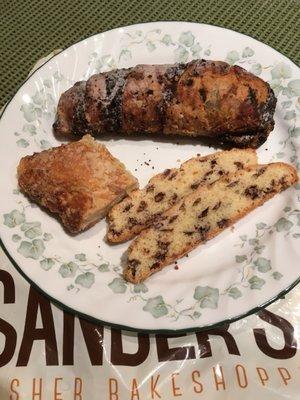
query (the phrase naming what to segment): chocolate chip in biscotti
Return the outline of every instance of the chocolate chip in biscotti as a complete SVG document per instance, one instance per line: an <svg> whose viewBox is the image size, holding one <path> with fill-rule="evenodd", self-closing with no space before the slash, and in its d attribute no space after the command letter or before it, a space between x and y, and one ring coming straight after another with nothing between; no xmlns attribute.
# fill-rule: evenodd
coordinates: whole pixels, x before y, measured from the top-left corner
<svg viewBox="0 0 300 400"><path fill-rule="evenodd" d="M264 191L265 194L269 193L273 193L276 192L275 186L276 184L274 179L273 179L270 184L270 185L265 188Z"/></svg>
<svg viewBox="0 0 300 400"><path fill-rule="evenodd" d="M148 193L149 192L153 192L154 190L154 185L150 185L146 187L146 192Z"/></svg>
<svg viewBox="0 0 300 400"><path fill-rule="evenodd" d="M215 211L219 209L222 203L220 202L222 201L218 201L213 207L213 208L211 209Z"/></svg>
<svg viewBox="0 0 300 400"><path fill-rule="evenodd" d="M138 224L138 222L136 218L130 217L129 216L128 223L133 226Z"/></svg>
<svg viewBox="0 0 300 400"><path fill-rule="evenodd" d="M280 178L279 183L282 187L282 190L286 189L288 186L288 182L286 180L286 176L282 176L284 177Z"/></svg>
<svg viewBox="0 0 300 400"><path fill-rule="evenodd" d="M170 206L174 205L177 201L178 197L179 196L175 193L174 193L169 201Z"/></svg>
<svg viewBox="0 0 300 400"><path fill-rule="evenodd" d="M162 214L166 219L162 228L163 232L152 227L147 228L133 241L128 250L129 259L138 259L141 263L137 268L134 280L125 267L124 278L136 283L142 282L153 273L172 263L185 254L218 234L272 197L288 186L293 185L298 179L296 169L284 163L273 163L265 166L264 174L258 173L263 166L255 165L231 173L209 185L202 186L182 199L183 208L177 204ZM238 182L233 190L228 186L228 182ZM160 245L158 241L168 243L167 249ZM152 251L147 255L142 251L145 247ZM202 199L198 206L193 205L198 198ZM154 258L154 254L160 257L159 261ZM154 263L158 268L152 268ZM254 222L255 227L255 214L253 214ZM171 233L167 230L172 227ZM245 193L245 188L249 190Z"/></svg>
<svg viewBox="0 0 300 400"><path fill-rule="evenodd" d="M179 209L180 211L184 211L186 208L184 201L180 206Z"/></svg>
<svg viewBox="0 0 300 400"><path fill-rule="evenodd" d="M132 205L134 204L130 203L124 207L123 212L127 212L134 206Z"/></svg>
<svg viewBox="0 0 300 400"><path fill-rule="evenodd" d="M116 231L115 229L111 229L111 233L112 235L117 237L121 235L122 232L120 231Z"/></svg>
<svg viewBox="0 0 300 400"><path fill-rule="evenodd" d="M198 216L198 218L202 218L207 216L209 209L209 207L205 208Z"/></svg>
<svg viewBox="0 0 300 400"><path fill-rule="evenodd" d="M178 171L173 171L175 172L172 172L168 178L169 181L173 180L177 175L178 173Z"/></svg>
<svg viewBox="0 0 300 400"><path fill-rule="evenodd" d="M134 278L136 274L136 270L140 263L140 261L136 259L132 259L127 262L127 264L128 270L132 277ZM146 250L147 252L147 249Z"/></svg>
<svg viewBox="0 0 300 400"><path fill-rule="evenodd" d="M211 170L207 172L206 173L203 178L203 180L207 180L208 177L213 174L213 170Z"/></svg>
<svg viewBox="0 0 300 400"><path fill-rule="evenodd" d="M160 261L162 261L166 258L166 254L164 253L162 253L158 251L159 252L155 253L154 258Z"/></svg>
<svg viewBox="0 0 300 400"><path fill-rule="evenodd" d="M173 223L178 217L178 215L174 215L169 219L169 223Z"/></svg>
<svg viewBox="0 0 300 400"><path fill-rule="evenodd" d="M226 186L229 188L230 188L234 187L238 185L238 180L231 182Z"/></svg>
<svg viewBox="0 0 300 400"><path fill-rule="evenodd" d="M263 167L261 168L256 172L258 173L253 174L253 177L257 178L263 174L265 172L266 168L267 167Z"/></svg>
<svg viewBox="0 0 300 400"><path fill-rule="evenodd" d="M197 206L201 201L201 198L200 197L198 198L193 202L193 206Z"/></svg>
<svg viewBox="0 0 300 400"><path fill-rule="evenodd" d="M165 196L165 193L161 192L157 193L159 194L156 194L154 198L155 202L159 202L163 200Z"/></svg>
<svg viewBox="0 0 300 400"><path fill-rule="evenodd" d="M257 185L252 185L248 187L245 190L245 195L250 197L252 200L260 196L260 192L262 192L258 189Z"/></svg>
<svg viewBox="0 0 300 400"><path fill-rule="evenodd" d="M163 172L163 176L166 177L171 173L171 169L167 169Z"/></svg>
<svg viewBox="0 0 300 400"><path fill-rule="evenodd" d="M140 261L135 259L131 259L128 263L129 266L133 268L136 268L140 263Z"/></svg>
<svg viewBox="0 0 300 400"><path fill-rule="evenodd" d="M196 182L192 184L191 187L192 190L195 190L199 187L200 183L201 182Z"/></svg>
<svg viewBox="0 0 300 400"><path fill-rule="evenodd" d="M198 232L200 235L202 241L205 241L207 236L207 234L209 231L210 230L210 226L209 225L207 226L203 225L199 227L198 228Z"/></svg>
<svg viewBox="0 0 300 400"><path fill-rule="evenodd" d="M142 200L139 205L137 209L137 213L138 212L144 211L147 207L147 203L146 202Z"/></svg>
<svg viewBox="0 0 300 400"><path fill-rule="evenodd" d="M160 267L160 263L159 262L155 262L155 264L154 262L150 268L152 270L154 270Z"/></svg>
<svg viewBox="0 0 300 400"><path fill-rule="evenodd" d="M228 224L229 220L225 218L221 219L221 220L217 222L218 227L220 228L224 228Z"/></svg>
<svg viewBox="0 0 300 400"><path fill-rule="evenodd" d="M170 242L166 242L159 240L157 242L157 246L162 250L167 251L168 248L170 244Z"/></svg>
<svg viewBox="0 0 300 400"><path fill-rule="evenodd" d="M233 163L237 166L238 169L242 169L244 166L245 165L241 162L237 161Z"/></svg>

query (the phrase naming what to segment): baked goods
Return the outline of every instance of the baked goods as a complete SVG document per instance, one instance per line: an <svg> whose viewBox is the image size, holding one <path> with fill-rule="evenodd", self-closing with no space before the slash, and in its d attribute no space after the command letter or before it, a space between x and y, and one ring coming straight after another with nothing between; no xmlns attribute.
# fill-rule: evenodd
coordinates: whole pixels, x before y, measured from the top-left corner
<svg viewBox="0 0 300 400"><path fill-rule="evenodd" d="M244 150L234 149L230 151L217 152L211 155L203 157L198 156L183 163L180 168L167 169L162 173L152 177L147 185L144 189L132 191L127 197L113 207L110 211L107 218L108 226L107 239L111 242L122 242L130 239L154 222L157 217L163 212L179 201L184 196L194 191L201 185L208 184L229 173L237 171L245 166L257 163L257 157L255 151L251 149Z"/></svg>
<svg viewBox="0 0 300 400"><path fill-rule="evenodd" d="M255 208L259 206L279 192L294 184L298 180L296 170L292 167L283 163L272 163L274 164L252 166L225 177L205 187L200 187L164 213L153 226L143 231L131 244L128 251L128 260L124 272L125 279L134 283L141 282L154 273L181 257L200 244L212 238Z"/></svg>
<svg viewBox="0 0 300 400"><path fill-rule="evenodd" d="M91 226L104 216L112 205L119 201L130 191L138 187L137 181L131 173L127 171L122 163L111 155L104 145L97 143L90 135L86 135L79 141L47 150L22 158L18 167L18 182L21 190L33 200L53 213L57 214L68 232L77 233Z"/></svg>
<svg viewBox="0 0 300 400"><path fill-rule="evenodd" d="M138 133L195 136L207 136L214 139L217 144L228 143L236 147L258 147L266 140L274 125L273 117L277 100L269 84L238 66L231 66L224 62L199 59L185 64L161 65L138 65L132 68L111 71L91 76L87 81L78 82L61 96L58 106L56 120L53 126L57 135L83 134L90 131L97 136L108 132L114 135Z"/></svg>

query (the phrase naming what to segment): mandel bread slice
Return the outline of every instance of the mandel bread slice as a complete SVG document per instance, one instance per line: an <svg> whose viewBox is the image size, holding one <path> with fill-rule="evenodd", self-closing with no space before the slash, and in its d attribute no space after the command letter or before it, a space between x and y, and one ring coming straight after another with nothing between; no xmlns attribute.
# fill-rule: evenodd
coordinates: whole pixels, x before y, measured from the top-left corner
<svg viewBox="0 0 300 400"><path fill-rule="evenodd" d="M223 176L241 169L245 166L257 164L257 157L255 151L251 149L234 149L229 151L222 151L203 157L198 156L183 163L179 168L167 169L163 172L151 178L149 182L145 188L141 190L134 190L125 198L111 209L107 217L108 227L107 238L109 242L123 242L132 238L154 222L161 214L179 201L185 196L195 191L203 185L210 184Z"/></svg>
<svg viewBox="0 0 300 400"><path fill-rule="evenodd" d="M261 205L276 194L286 189L297 181L297 174L294 168L284 163L274 163L266 165L255 165L238 171L218 180L210 185L198 188L164 213L151 227L143 231L132 243L129 248L127 264L124 270L124 276L126 280L135 283L141 282L151 275L184 255L202 243L212 238L255 208Z"/></svg>

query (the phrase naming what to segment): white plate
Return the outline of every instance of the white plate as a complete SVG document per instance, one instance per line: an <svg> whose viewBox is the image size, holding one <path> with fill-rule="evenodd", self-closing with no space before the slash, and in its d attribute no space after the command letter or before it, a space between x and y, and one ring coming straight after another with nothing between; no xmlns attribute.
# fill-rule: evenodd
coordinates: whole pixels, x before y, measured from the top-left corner
<svg viewBox="0 0 300 400"><path fill-rule="evenodd" d="M0 228L3 245L17 268L46 294L69 309L107 323L143 330L183 330L201 328L238 318L273 300L296 284L299 279L299 238L300 234L299 185L277 196L236 224L234 230L228 229L217 237L190 253L189 257L179 261L179 269L169 266L140 285L129 284L122 280L120 259L128 244L109 246L103 240L106 228L104 219L86 232L74 237L68 236L58 221L27 200L17 189L16 168L21 157L60 144L53 135L51 129L59 96L76 81L84 79L96 72L135 65L139 63L170 63L200 58L223 60L240 65L269 81L278 96L274 130L265 144L257 150L261 163L277 160L293 163L299 169L300 128L295 124L299 114L300 76L298 68L288 59L273 49L247 36L215 26L178 22L158 22L130 26L95 35L70 47L54 57L40 68L22 85L6 108L0 122L1 137L0 160L1 223ZM122 139L108 139L99 137L100 141L136 175L142 187L153 174L177 165L198 153L205 155L214 151L195 140L149 139L144 137L140 140Z"/></svg>

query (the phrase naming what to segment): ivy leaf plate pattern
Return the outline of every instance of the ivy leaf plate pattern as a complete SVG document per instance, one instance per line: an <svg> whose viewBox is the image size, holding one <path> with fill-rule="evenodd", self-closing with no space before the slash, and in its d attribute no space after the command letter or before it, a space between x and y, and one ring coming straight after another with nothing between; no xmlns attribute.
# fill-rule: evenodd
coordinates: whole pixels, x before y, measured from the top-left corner
<svg viewBox="0 0 300 400"><path fill-rule="evenodd" d="M0 157L0 189L1 193L0 212L0 231L3 247L17 268L49 297L74 311L103 322L134 329L154 331L183 331L203 328L238 319L273 301L295 285L299 281L300 231L300 184L280 194L210 241L142 283L134 285L125 281L122 276L122 262L128 243L110 247L105 240L106 224L103 219L90 229L74 237L67 234L56 219L31 202L19 191L15 170L22 157L62 144L51 132L59 96L77 81L86 79L93 74L117 68L126 68L139 64L186 62L196 58L222 60L239 65L269 82L278 99L275 117L275 128L266 142L257 151L260 163L279 161L288 162L300 170L300 70L288 59L273 49L247 36L218 27L182 22L157 22L129 26L101 33L77 43L63 51L57 50L39 63L38 68L23 84L5 108L0 121L1 136ZM216 151L197 139L174 139L157 138L153 140L148 136L135 141L131 138L97 138L136 175L142 188L152 175L177 165L199 153L205 155Z"/></svg>

